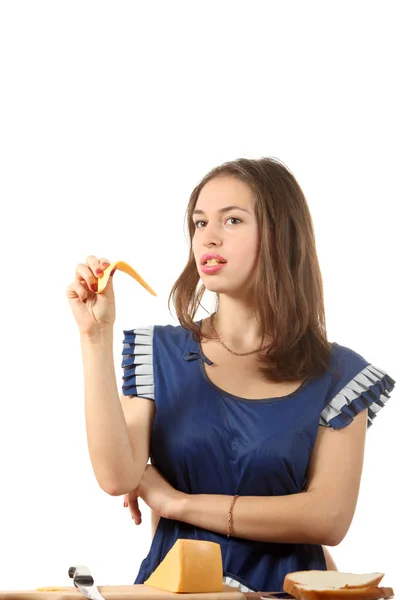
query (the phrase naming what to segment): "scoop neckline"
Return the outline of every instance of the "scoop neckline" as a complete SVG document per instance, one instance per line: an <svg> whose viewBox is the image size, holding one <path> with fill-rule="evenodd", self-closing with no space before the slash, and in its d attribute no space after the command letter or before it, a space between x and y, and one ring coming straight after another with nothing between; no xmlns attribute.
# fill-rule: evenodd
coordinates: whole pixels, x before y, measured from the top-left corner
<svg viewBox="0 0 400 600"><path fill-rule="evenodd" d="M301 386L289 394L283 396L266 398L257 398L253 399L240 397L224 390L215 384L209 377L205 369L204 361L200 359L199 364L200 370L203 377L207 384L224 397L237 401L255 403L270 403L282 401L289 399L303 391L313 381L309 379L304 380ZM201 346L201 338L196 340L200 356L206 357ZM198 322L201 328L201 326L203 319Z"/></svg>
<svg viewBox="0 0 400 600"><path fill-rule="evenodd" d="M289 394L282 396L278 397L264 398L255 398L255 399L239 397L221 388L214 383L209 377L205 369L204 361L200 360L199 365L201 373L207 384L213 388L220 395L226 398L241 402L258 403L272 403L277 402L284 401L291 398L305 389L312 380L305 380L299 388Z"/></svg>

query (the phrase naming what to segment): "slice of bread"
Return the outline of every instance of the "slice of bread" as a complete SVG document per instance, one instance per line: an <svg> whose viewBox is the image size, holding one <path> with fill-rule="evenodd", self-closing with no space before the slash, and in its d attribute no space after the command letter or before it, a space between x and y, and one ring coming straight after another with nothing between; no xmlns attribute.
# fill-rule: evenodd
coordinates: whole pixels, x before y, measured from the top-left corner
<svg viewBox="0 0 400 600"><path fill-rule="evenodd" d="M377 600L381 598L389 598L394 595L393 588L377 587L385 574L377 572L366 574L343 573L335 571L325 571L311 570L309 571L300 571L287 574L284 581L283 587L284 591L293 596L299 600L327 600L328 598L334 600L343 600L346 596L353 600Z"/></svg>
<svg viewBox="0 0 400 600"><path fill-rule="evenodd" d="M315 590L305 587L296 587L292 591L292 595L298 600L344 600L348 598L352 600L376 600L392 598L394 595L393 589L385 587L372 586L364 588L342 589L335 589Z"/></svg>

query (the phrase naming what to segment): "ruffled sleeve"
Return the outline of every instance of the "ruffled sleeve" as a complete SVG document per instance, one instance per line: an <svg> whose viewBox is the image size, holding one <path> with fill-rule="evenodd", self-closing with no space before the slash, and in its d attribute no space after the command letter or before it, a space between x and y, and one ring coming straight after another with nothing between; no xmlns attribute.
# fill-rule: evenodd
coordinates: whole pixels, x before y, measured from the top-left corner
<svg viewBox="0 0 400 600"><path fill-rule="evenodd" d="M319 424L323 426L328 426L338 429L342 428L350 424L353 420L355 416L365 409L368 409L368 428L372 425L377 413L383 408L390 397L389 393L394 389L395 382L386 372L370 364L368 364L351 379L339 390L325 407L320 416Z"/></svg>
<svg viewBox="0 0 400 600"><path fill-rule="evenodd" d="M124 334L123 349L122 353L123 357L122 365L123 371L123 382L122 391L125 396L136 396L154 400L154 380L153 357L153 345L154 327L150 326L142 329L125 330Z"/></svg>

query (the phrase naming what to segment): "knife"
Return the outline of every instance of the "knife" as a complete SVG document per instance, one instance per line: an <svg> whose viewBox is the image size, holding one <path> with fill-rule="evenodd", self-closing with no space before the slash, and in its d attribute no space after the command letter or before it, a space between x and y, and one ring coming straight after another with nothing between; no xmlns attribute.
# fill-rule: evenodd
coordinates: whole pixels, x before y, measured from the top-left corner
<svg viewBox="0 0 400 600"><path fill-rule="evenodd" d="M247 600L259 600L278 599L276 600L283 599L291 599L295 600L294 596L291 595L285 592L243 592Z"/></svg>
<svg viewBox="0 0 400 600"><path fill-rule="evenodd" d="M94 580L90 572L89 568L83 565L76 565L69 568L68 573L69 577L73 579L74 584L85 597L91 600L105 600L101 594L98 589L94 584Z"/></svg>

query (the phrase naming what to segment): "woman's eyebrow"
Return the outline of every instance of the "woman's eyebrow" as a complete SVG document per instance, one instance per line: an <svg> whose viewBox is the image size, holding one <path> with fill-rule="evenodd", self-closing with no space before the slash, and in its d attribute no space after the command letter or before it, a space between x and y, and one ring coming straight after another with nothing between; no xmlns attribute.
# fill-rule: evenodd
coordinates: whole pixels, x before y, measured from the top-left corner
<svg viewBox="0 0 400 600"><path fill-rule="evenodd" d="M231 205L220 209L219 208L217 212L222 214L233 210L240 210L249 214L252 214L248 210L241 207L235 205ZM196 209L193 212L193 214L205 214L204 210Z"/></svg>

